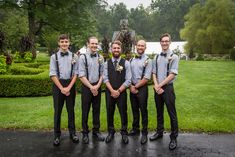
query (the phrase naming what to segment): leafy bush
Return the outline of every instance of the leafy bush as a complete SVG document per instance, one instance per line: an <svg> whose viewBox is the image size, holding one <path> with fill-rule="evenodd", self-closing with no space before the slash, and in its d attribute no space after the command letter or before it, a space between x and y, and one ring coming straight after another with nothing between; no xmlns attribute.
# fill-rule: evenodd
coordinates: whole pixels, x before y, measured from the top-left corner
<svg viewBox="0 0 235 157"><path fill-rule="evenodd" d="M196 56L196 61L203 61L204 59L202 54L198 54L197 58Z"/></svg>
<svg viewBox="0 0 235 157"><path fill-rule="evenodd" d="M230 50L230 59L235 60L235 48L234 48Z"/></svg>
<svg viewBox="0 0 235 157"><path fill-rule="evenodd" d="M7 71L6 58L5 56L1 55L0 56L0 74L5 74Z"/></svg>
<svg viewBox="0 0 235 157"><path fill-rule="evenodd" d="M38 74L44 72L44 70L42 69L30 68L23 66L12 66L10 69L11 74L16 75L33 75Z"/></svg>
<svg viewBox="0 0 235 157"><path fill-rule="evenodd" d="M29 62L27 63L32 62L33 62L33 56L31 52L26 52L24 56L24 57L25 62Z"/></svg>
<svg viewBox="0 0 235 157"><path fill-rule="evenodd" d="M33 56L31 52L28 51L28 52L21 53L21 54L18 52L15 53L14 58L14 62L17 63L26 63L24 62L29 63L34 62Z"/></svg>
<svg viewBox="0 0 235 157"><path fill-rule="evenodd" d="M41 75L1 75L0 78L0 87L1 85L0 92L0 96L14 97L17 96L42 96L51 95L51 91L52 83L49 77L48 76L48 71L46 71Z"/></svg>

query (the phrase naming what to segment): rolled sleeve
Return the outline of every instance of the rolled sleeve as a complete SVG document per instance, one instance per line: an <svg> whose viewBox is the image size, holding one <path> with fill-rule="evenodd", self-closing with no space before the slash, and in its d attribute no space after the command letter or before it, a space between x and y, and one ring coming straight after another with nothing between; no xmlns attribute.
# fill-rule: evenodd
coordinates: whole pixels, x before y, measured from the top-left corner
<svg viewBox="0 0 235 157"><path fill-rule="evenodd" d="M178 71L179 57L177 55L173 55L172 60L171 67L170 65L169 73L174 73L172 74L178 75Z"/></svg>
<svg viewBox="0 0 235 157"><path fill-rule="evenodd" d="M105 83L109 82L108 75L108 69L107 60L103 65L103 83Z"/></svg>
<svg viewBox="0 0 235 157"><path fill-rule="evenodd" d="M152 61L150 58L148 64L146 67L145 74L144 73L144 78L148 79L149 81L151 79L152 67Z"/></svg>
<svg viewBox="0 0 235 157"><path fill-rule="evenodd" d="M81 77L86 76L86 69L85 62L85 58L82 54L79 58L79 60L78 67L79 65L78 72L78 76Z"/></svg>
<svg viewBox="0 0 235 157"><path fill-rule="evenodd" d="M55 55L52 55L50 59L50 70L49 75L50 77L55 76L57 75L57 71L56 64Z"/></svg>
<svg viewBox="0 0 235 157"><path fill-rule="evenodd" d="M126 68L125 82L122 84L127 88L130 86L131 82L131 76L132 78L131 71L130 62L129 61L125 61L125 70Z"/></svg>

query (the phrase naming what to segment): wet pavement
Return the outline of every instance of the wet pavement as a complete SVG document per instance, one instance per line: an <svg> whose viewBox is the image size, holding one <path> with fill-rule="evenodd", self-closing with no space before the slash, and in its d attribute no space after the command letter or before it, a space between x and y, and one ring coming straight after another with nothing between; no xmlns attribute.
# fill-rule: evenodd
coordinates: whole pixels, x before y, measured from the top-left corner
<svg viewBox="0 0 235 157"><path fill-rule="evenodd" d="M133 137L129 137L129 144L126 145L121 142L121 135L118 133L115 134L115 138L111 143L107 144L104 142L100 142L98 141L90 135L90 144L82 144L81 139L82 135L79 133L80 142L77 144L72 143L67 132L63 132L61 138L61 144L59 147L55 147L52 145L53 137L53 132L48 132L18 131L0 130L0 157L55 157L63 156L65 157L70 156L83 157L81 156L90 157L137 157L205 157L235 157L235 134L216 134L212 135L202 134L179 134L178 141L178 146L175 150L171 151L168 149L169 137L168 133L164 134L163 138L156 141L149 141L144 145L140 145L140 136ZM104 133L105 137L108 133Z"/></svg>

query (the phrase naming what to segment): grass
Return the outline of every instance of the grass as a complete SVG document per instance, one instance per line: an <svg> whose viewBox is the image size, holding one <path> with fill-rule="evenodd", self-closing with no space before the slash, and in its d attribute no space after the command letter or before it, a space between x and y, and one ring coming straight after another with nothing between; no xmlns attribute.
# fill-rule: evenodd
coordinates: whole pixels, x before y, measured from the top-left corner
<svg viewBox="0 0 235 157"><path fill-rule="evenodd" d="M207 62L193 61L188 62L184 61L180 62L179 74L175 84L175 89L177 98L176 101L176 106L178 114L179 127L181 131L200 132L218 132L235 133L235 76L235 62L215 62L211 61ZM7 129L12 129L49 130L53 129L53 107L52 96L46 97L8 98L0 98L0 128ZM156 127L156 111L154 102L152 86L150 86L149 89L148 109L149 113L149 129L153 131ZM81 130L81 109L80 94L78 94L76 100L76 105L75 109L76 117L76 126L77 130ZM104 92L102 96L101 113L101 131L107 131L105 100ZM62 121L62 128L67 130L67 114L64 106ZM129 129L131 128L132 116L129 100L128 101L128 122ZM120 127L120 117L117 109L116 108L115 119L115 125L118 130ZM169 118L165 109L165 129L170 130ZM92 117L90 113L89 123L90 129L92 126Z"/></svg>

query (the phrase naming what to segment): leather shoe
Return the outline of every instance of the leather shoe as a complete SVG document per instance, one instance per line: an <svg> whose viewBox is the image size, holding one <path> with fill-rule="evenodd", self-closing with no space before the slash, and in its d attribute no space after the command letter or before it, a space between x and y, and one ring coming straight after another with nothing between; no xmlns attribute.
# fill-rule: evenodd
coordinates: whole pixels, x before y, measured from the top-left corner
<svg viewBox="0 0 235 157"><path fill-rule="evenodd" d="M95 137L100 141L104 141L105 139L100 132L96 132L95 134L93 131L93 136Z"/></svg>
<svg viewBox="0 0 235 157"><path fill-rule="evenodd" d="M75 134L70 134L70 138L73 142L74 143L78 143L79 141L79 139L77 135Z"/></svg>
<svg viewBox="0 0 235 157"><path fill-rule="evenodd" d="M109 133L105 140L106 143L110 143L114 137L114 134L113 133Z"/></svg>
<svg viewBox="0 0 235 157"><path fill-rule="evenodd" d="M140 130L138 130L132 129L129 133L128 135L131 136L139 135L140 134Z"/></svg>
<svg viewBox="0 0 235 157"><path fill-rule="evenodd" d="M122 141L124 144L128 144L129 140L127 135L122 135Z"/></svg>
<svg viewBox="0 0 235 157"><path fill-rule="evenodd" d="M54 147L55 146L59 146L60 144L60 138L58 137L56 137L53 142Z"/></svg>
<svg viewBox="0 0 235 157"><path fill-rule="evenodd" d="M89 143L89 139L88 134L83 134L83 136L82 140L84 144L88 144Z"/></svg>
<svg viewBox="0 0 235 157"><path fill-rule="evenodd" d="M141 144L145 144L146 143L148 139L147 140L147 135L142 135L141 140Z"/></svg>
<svg viewBox="0 0 235 157"><path fill-rule="evenodd" d="M171 139L170 143L169 144L169 148L170 150L174 150L177 146L177 140L175 139Z"/></svg>
<svg viewBox="0 0 235 157"><path fill-rule="evenodd" d="M161 133L156 133L158 132L154 133L152 136L151 135L149 139L151 140L149 141L153 141L163 137L163 134Z"/></svg>

